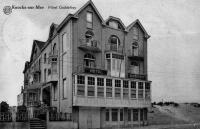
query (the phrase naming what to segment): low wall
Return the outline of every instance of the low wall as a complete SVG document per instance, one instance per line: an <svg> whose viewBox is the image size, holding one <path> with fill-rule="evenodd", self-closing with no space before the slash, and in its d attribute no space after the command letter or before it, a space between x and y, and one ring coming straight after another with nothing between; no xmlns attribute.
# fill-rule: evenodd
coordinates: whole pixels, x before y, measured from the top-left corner
<svg viewBox="0 0 200 129"><path fill-rule="evenodd" d="M78 129L78 124L76 122L68 121L49 121L47 125L47 129Z"/></svg>
<svg viewBox="0 0 200 129"><path fill-rule="evenodd" d="M0 129L29 129L29 123L27 122L0 122Z"/></svg>

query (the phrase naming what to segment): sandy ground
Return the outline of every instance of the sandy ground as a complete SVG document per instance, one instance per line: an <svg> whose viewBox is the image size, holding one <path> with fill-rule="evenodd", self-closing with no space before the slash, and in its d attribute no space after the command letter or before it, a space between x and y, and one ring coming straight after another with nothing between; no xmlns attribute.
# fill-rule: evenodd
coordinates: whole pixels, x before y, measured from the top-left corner
<svg viewBox="0 0 200 129"><path fill-rule="evenodd" d="M149 121L149 125L145 127L135 128L133 129L200 129L200 108L198 108L194 107L189 104L181 104L177 107L169 106L157 106L157 105L152 108L150 113L148 115Z"/></svg>

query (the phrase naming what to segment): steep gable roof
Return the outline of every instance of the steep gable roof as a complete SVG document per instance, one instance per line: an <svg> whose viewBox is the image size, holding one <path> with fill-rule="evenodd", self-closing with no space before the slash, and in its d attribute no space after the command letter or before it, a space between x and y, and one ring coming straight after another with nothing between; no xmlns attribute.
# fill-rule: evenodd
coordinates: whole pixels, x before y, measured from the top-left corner
<svg viewBox="0 0 200 129"><path fill-rule="evenodd" d="M34 54L35 47L38 47L40 51L40 53L45 44L46 43L38 40L34 40L33 42L31 54L30 62L32 62L33 58L33 54Z"/></svg>
<svg viewBox="0 0 200 129"><path fill-rule="evenodd" d="M109 18L104 22L107 23L112 20L117 21L123 29L124 31L125 29L126 28L124 24L121 20L121 19L113 16L109 16Z"/></svg>
<svg viewBox="0 0 200 129"><path fill-rule="evenodd" d="M126 30L129 31L130 31L131 28L136 24L138 24L141 28L145 34L146 39L147 38L150 38L150 35L148 35L147 31L146 31L139 20L140 19L137 19L129 25L127 26Z"/></svg>
<svg viewBox="0 0 200 129"><path fill-rule="evenodd" d="M51 38L52 37L54 32L58 26L57 24L53 23L52 23L50 27L49 34L49 38Z"/></svg>
<svg viewBox="0 0 200 129"><path fill-rule="evenodd" d="M97 14L103 24L104 22L104 21L102 17L94 4L91 0L90 0L80 8L74 15L76 17L78 17L78 14L84 10L88 5L91 5L95 12L96 14L97 12Z"/></svg>

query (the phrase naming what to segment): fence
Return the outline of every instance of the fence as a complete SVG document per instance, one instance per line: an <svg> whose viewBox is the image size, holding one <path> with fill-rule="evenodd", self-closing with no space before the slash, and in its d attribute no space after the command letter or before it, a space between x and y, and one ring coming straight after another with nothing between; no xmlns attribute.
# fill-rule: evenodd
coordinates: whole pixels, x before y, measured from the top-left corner
<svg viewBox="0 0 200 129"><path fill-rule="evenodd" d="M28 112L17 112L16 115L16 122L25 122L29 120L28 117Z"/></svg>
<svg viewBox="0 0 200 129"><path fill-rule="evenodd" d="M72 121L72 117L71 113L61 113L63 112L59 113L51 112L49 114L49 121Z"/></svg>
<svg viewBox="0 0 200 129"><path fill-rule="evenodd" d="M0 112L0 122L12 122L12 114L8 112Z"/></svg>

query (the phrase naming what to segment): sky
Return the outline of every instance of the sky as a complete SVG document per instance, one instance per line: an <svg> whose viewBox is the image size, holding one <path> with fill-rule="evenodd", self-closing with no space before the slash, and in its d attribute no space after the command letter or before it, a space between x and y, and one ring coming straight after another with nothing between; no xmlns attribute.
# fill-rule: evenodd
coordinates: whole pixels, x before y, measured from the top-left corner
<svg viewBox="0 0 200 129"><path fill-rule="evenodd" d="M163 101L190 102L200 102L200 31L200 0L108 0L92 0L105 21L110 16L119 17L123 22L127 26L136 19L139 19L146 30L151 37L148 41L148 68L149 78L152 82L152 101ZM68 13L73 13L88 1L86 0L10 0L0 0L0 56L0 101L6 101L11 105L17 105L17 94L19 94L23 83L23 70L25 61L30 59L32 44L34 39L46 41L49 33L49 28L52 22L59 24L66 17ZM14 9L10 15L5 15L3 12L3 7L8 5L11 6L33 6L40 5L46 8L39 10L35 9ZM76 9L47 9L48 6L61 6L59 5L76 7Z"/></svg>

